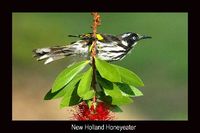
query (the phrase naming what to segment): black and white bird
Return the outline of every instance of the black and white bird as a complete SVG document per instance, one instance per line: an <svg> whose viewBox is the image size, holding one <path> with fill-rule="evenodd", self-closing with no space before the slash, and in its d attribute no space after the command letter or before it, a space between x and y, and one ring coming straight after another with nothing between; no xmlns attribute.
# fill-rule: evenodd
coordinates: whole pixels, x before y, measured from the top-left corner
<svg viewBox="0 0 200 133"><path fill-rule="evenodd" d="M127 32L119 35L99 34L96 34L97 50L97 55L96 55L99 59L109 61L115 61L123 59L134 47L137 43L139 41L143 39L147 39L152 37L144 35L140 35L136 33L131 32ZM62 46L58 46L50 47L35 49L33 50L34 54L34 57L36 57L38 61L43 60L47 60L43 63L46 64L56 60L61 59L67 56L77 56L88 57L90 53L90 47L94 38L92 38L92 33L87 33L89 34L84 34L76 36L70 35L69 36L73 37L77 37L81 38L79 40L68 45Z"/></svg>

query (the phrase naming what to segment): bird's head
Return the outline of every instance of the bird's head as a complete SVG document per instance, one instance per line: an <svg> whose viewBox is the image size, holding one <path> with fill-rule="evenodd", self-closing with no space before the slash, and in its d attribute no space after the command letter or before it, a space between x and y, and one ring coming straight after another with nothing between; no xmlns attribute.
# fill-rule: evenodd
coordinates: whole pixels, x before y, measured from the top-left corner
<svg viewBox="0 0 200 133"><path fill-rule="evenodd" d="M135 33L131 32L127 32L120 35L120 36L122 40L128 43L128 45L132 45L141 40L146 39L153 38L151 37L146 35L142 35Z"/></svg>

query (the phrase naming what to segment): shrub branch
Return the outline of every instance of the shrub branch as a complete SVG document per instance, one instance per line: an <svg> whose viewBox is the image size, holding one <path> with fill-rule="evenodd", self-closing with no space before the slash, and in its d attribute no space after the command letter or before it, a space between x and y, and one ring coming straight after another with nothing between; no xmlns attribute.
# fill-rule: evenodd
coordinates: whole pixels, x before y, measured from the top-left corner
<svg viewBox="0 0 200 133"><path fill-rule="evenodd" d="M91 85L95 92L96 90L96 72L95 61L95 57L97 53L96 42L97 38L96 40L97 28L100 24L100 15L96 12L92 12L91 14L93 17L93 24L92 26L93 32L92 36L94 39L91 46L91 48L92 46L91 51L92 64L93 72L92 85ZM93 101L94 102L96 102L96 96L94 96Z"/></svg>

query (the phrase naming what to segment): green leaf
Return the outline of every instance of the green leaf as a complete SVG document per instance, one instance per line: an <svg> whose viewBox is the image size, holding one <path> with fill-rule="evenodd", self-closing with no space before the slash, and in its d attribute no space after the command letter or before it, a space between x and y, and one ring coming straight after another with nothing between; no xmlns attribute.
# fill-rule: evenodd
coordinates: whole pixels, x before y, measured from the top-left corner
<svg viewBox="0 0 200 133"><path fill-rule="evenodd" d="M53 84L52 91L52 93L57 91L59 90L67 84L82 70L83 70L83 68L90 62L88 61L81 61L83 62L79 62L75 64L74 64L67 68L59 74Z"/></svg>
<svg viewBox="0 0 200 133"><path fill-rule="evenodd" d="M49 92L45 95L44 100L48 100L55 99L59 98L65 95L66 91L69 86L74 85L80 80L83 74L80 74L75 77L74 78L71 82L70 80L70 83L66 86L65 86L61 89L57 91L52 93L50 89Z"/></svg>
<svg viewBox="0 0 200 133"><path fill-rule="evenodd" d="M86 102L89 108L91 108L92 104L93 104L93 100L86 100Z"/></svg>
<svg viewBox="0 0 200 133"><path fill-rule="evenodd" d="M112 97L112 104L115 105L124 105L133 103L133 100L129 97L124 96L120 97L114 97L116 96Z"/></svg>
<svg viewBox="0 0 200 133"><path fill-rule="evenodd" d="M127 95L132 97L141 96L143 95L141 91L136 88L136 87L128 85L129 84L115 83L123 93L125 97L126 95L127 97Z"/></svg>
<svg viewBox="0 0 200 133"><path fill-rule="evenodd" d="M121 77L119 72L117 68L114 66L110 64L105 61L101 60L97 58L95 58L95 61L96 67L102 77L112 82L121 82Z"/></svg>
<svg viewBox="0 0 200 133"><path fill-rule="evenodd" d="M112 102L112 98L110 96L106 96L103 90L103 89L102 87L102 91L96 92L96 95L98 99L108 104L111 104Z"/></svg>
<svg viewBox="0 0 200 133"><path fill-rule="evenodd" d="M111 105L112 103L112 97L111 96L101 95L98 99L106 103Z"/></svg>
<svg viewBox="0 0 200 133"><path fill-rule="evenodd" d="M99 76L97 77L98 81L97 79L98 82L102 87L106 96L110 96L112 100L111 104L114 105L120 105L129 104L133 102L133 100L127 96L123 96L123 93L122 95L120 88L119 90L118 86L109 81L105 79L101 78Z"/></svg>
<svg viewBox="0 0 200 133"><path fill-rule="evenodd" d="M99 84L104 88L102 89L107 89L110 90L108 89L112 90L113 88L113 83L101 77L97 71L97 80Z"/></svg>
<svg viewBox="0 0 200 133"><path fill-rule="evenodd" d="M136 74L129 70L125 68L112 64L114 66L116 67L114 68L117 68L119 72L121 77L121 81L124 83L134 86L139 86L137 87L142 86L144 86L144 83L142 81Z"/></svg>
<svg viewBox="0 0 200 133"><path fill-rule="evenodd" d="M120 96L122 95L120 90L113 86L115 85L111 82L105 79L100 77L101 76L97 76L97 80L99 84L103 87L105 94L105 95L109 96L108 95L112 97L113 96L115 95L116 97L117 95Z"/></svg>
<svg viewBox="0 0 200 133"><path fill-rule="evenodd" d="M120 105L129 104L133 102L134 101L130 98L126 96L123 96L120 90L117 86L117 85L114 84L113 86L113 90L111 91L105 90L108 95L112 97L112 104L115 105Z"/></svg>
<svg viewBox="0 0 200 133"><path fill-rule="evenodd" d="M116 105L112 105L111 107L110 105L110 110L113 112L123 112L121 108L120 107Z"/></svg>
<svg viewBox="0 0 200 133"><path fill-rule="evenodd" d="M93 71L92 66L88 71L84 73L79 84L78 88L78 92L77 92L79 96L83 98L84 95L90 90L91 86L91 84L93 72L92 69Z"/></svg>
<svg viewBox="0 0 200 133"><path fill-rule="evenodd" d="M59 98L63 96L64 96L64 95L66 91L67 90L63 88L53 93L51 92L51 88L46 95L45 94L44 100L49 100Z"/></svg>
<svg viewBox="0 0 200 133"><path fill-rule="evenodd" d="M61 101L60 106L60 108L62 108L75 105L79 104L81 102L81 98L77 95L77 92L78 84L74 86L70 86L67 90L66 93Z"/></svg>
<svg viewBox="0 0 200 133"><path fill-rule="evenodd" d="M83 99L84 100L88 100L93 98L95 94L94 90L90 90L84 94Z"/></svg>
<svg viewBox="0 0 200 133"><path fill-rule="evenodd" d="M130 86L132 90L134 93L134 97L139 96L143 96L143 94L140 90L133 86Z"/></svg>

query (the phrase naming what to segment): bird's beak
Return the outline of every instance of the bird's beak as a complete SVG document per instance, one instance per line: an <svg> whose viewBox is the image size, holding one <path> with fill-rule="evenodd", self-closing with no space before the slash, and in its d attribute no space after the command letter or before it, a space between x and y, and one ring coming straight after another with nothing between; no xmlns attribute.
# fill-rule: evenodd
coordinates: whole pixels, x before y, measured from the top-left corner
<svg viewBox="0 0 200 133"><path fill-rule="evenodd" d="M138 35L139 39L137 40L148 39L153 38L151 36L143 35Z"/></svg>

